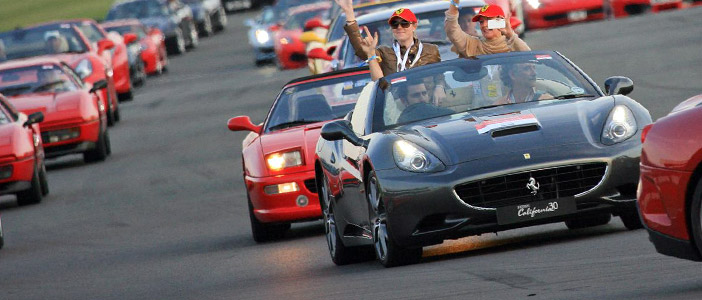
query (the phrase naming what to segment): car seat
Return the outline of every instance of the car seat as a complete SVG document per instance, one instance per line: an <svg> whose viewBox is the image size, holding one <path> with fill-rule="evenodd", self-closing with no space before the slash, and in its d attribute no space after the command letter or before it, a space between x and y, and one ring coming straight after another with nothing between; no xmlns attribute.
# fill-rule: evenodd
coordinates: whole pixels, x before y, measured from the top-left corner
<svg viewBox="0 0 702 300"><path fill-rule="evenodd" d="M295 102L294 109L295 120L330 120L334 118L332 110L324 96L320 94L314 94L316 95L311 95L299 97Z"/></svg>

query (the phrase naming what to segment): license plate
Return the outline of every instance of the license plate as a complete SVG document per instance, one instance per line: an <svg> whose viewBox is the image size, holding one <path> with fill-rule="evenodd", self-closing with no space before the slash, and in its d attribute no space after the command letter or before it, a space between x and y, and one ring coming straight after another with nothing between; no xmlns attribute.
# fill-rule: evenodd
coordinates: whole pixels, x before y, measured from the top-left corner
<svg viewBox="0 0 702 300"><path fill-rule="evenodd" d="M583 10L577 10L579 11L574 11L568 12L568 20L573 22L577 21L581 21L586 19L587 17L587 11Z"/></svg>
<svg viewBox="0 0 702 300"><path fill-rule="evenodd" d="M570 198L539 201L523 204L496 208L498 225L504 225L535 220L568 214L576 212L576 205L574 199Z"/></svg>

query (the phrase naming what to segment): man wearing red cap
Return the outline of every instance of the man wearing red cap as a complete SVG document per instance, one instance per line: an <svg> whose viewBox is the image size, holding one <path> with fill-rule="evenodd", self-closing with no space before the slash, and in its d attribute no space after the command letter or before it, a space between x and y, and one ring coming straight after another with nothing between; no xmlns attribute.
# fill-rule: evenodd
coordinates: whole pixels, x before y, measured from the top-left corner
<svg viewBox="0 0 702 300"><path fill-rule="evenodd" d="M480 10L472 19L473 22L479 22L481 32L484 38L479 38L465 33L458 25L458 17L459 12L458 8L460 0L451 0L451 4L446 12L445 29L447 36L454 46L452 50L460 56L465 58L478 55L501 53L513 51L530 51L529 46L515 34L510 25L509 20L506 16L501 7L497 5L485 5ZM506 25L502 28L489 28L488 24L490 20L504 20Z"/></svg>

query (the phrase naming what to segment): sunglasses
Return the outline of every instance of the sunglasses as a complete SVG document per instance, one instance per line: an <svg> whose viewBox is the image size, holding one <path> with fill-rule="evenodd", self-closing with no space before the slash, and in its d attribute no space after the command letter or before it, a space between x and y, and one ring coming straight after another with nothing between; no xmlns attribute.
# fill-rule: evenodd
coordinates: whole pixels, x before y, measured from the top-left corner
<svg viewBox="0 0 702 300"><path fill-rule="evenodd" d="M392 29L396 29L400 26L402 26L402 28L409 28L411 24L411 23L405 20L400 20L402 21L396 20L394 20L390 22L390 25Z"/></svg>

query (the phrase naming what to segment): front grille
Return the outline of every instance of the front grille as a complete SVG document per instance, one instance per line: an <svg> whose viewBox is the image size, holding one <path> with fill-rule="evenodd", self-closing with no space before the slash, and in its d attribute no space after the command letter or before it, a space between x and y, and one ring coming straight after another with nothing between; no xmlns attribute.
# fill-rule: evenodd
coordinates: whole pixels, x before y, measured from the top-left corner
<svg viewBox="0 0 702 300"><path fill-rule="evenodd" d="M315 179L306 179L308 180L304 180L304 184L307 189L312 193L317 193L317 189Z"/></svg>
<svg viewBox="0 0 702 300"><path fill-rule="evenodd" d="M462 201L472 206L492 208L522 204L539 200L547 200L573 196L594 188L604 177L607 165L606 163L587 163L589 164L572 165L511 174L485 179L479 181L461 184L455 187L455 191ZM538 182L539 188L537 194L532 196L532 189L526 188L531 178Z"/></svg>

